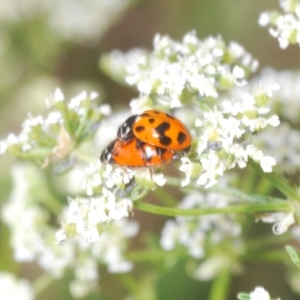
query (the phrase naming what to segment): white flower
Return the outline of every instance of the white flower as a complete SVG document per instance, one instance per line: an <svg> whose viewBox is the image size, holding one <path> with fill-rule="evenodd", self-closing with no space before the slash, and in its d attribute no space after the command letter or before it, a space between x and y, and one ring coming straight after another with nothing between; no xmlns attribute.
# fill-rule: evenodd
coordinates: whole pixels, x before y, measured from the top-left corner
<svg viewBox="0 0 300 300"><path fill-rule="evenodd" d="M126 272L132 268L132 263L124 258L124 252L127 248L127 241L138 233L138 223L130 222L125 219L132 209L132 203L128 198L117 199L113 193L104 189L103 197L72 200L63 212L61 218L63 225L59 230L51 225L49 215L44 206L38 203L45 197L49 197L42 175L34 165L28 164L21 164L13 168L13 189L8 203L3 206L2 212L2 219L11 230L11 245L15 259L20 262L29 261L35 261L44 270L55 278L61 278L68 268L74 270L75 279L70 287L74 296L87 295L98 285L98 267L99 260L106 265L109 271L120 272ZM15 299L27 299L26 292L21 296ZM0 290L0 299L11 299L8 297L3 297ZM91 172L96 169L95 165L88 170ZM106 226L108 221L118 219ZM4 292L5 288L0 288Z"/></svg>
<svg viewBox="0 0 300 300"><path fill-rule="evenodd" d="M58 230L55 234L56 242L56 244L63 244L65 242L66 238L67 238L66 233L63 229Z"/></svg>
<svg viewBox="0 0 300 300"><path fill-rule="evenodd" d="M269 293L262 287L256 287L254 291L250 293L250 300L271 300Z"/></svg>
<svg viewBox="0 0 300 300"><path fill-rule="evenodd" d="M109 251L106 252L106 256L105 254L104 257L105 260L108 265L108 271L112 273L122 273L129 272L133 267L133 263L130 261L126 261L122 256L120 247L110 247Z"/></svg>
<svg viewBox="0 0 300 300"><path fill-rule="evenodd" d="M169 251L174 249L178 245L185 247L190 256L196 258L202 258L205 254L205 245L207 237L209 236L211 243L218 244L228 237L235 238L239 236L241 232L241 228L240 224L234 222L232 216L218 215L207 215L209 216L193 217L176 217L175 220L168 220L165 225L162 231L160 241L161 246L164 250ZM196 192L186 196L179 205L180 208L185 209L191 209L207 207L223 207L229 204L230 199L226 197L209 193L205 194ZM236 247L237 250L240 247Z"/></svg>
<svg viewBox="0 0 300 300"><path fill-rule="evenodd" d="M255 221L260 220L266 223L274 223L272 229L274 234L279 235L284 233L288 230L290 226L294 224L295 222L294 212L287 213L283 212L276 212L274 213L267 214L263 216L262 216Z"/></svg>
<svg viewBox="0 0 300 300"><path fill-rule="evenodd" d="M98 284L94 281L88 280L82 280L74 279L76 280L72 280L69 286L70 291L74 298L83 298L87 296L92 291L96 289L97 285Z"/></svg>
<svg viewBox="0 0 300 300"><path fill-rule="evenodd" d="M260 165L263 171L267 173L273 172L272 171L272 167L276 165L276 162L274 158L269 156L264 156L260 161Z"/></svg>
<svg viewBox="0 0 300 300"><path fill-rule="evenodd" d="M276 92L276 96L269 103L271 111L274 111L280 108L280 117L286 121L281 123L279 127L279 120L278 116L274 115L266 119L266 124L271 126L267 129L259 133L255 139L256 145L261 149L262 149L275 159L278 170L279 169L283 172L292 175L299 169L300 153L300 145L297 141L300 139L299 131L291 127L288 123L293 124L300 114L300 103L299 99L300 95L300 87L298 83L300 79L300 73L296 71L278 71L268 68L263 70L259 76L251 81L248 86L243 89L235 89L233 92L233 98L240 98L242 93L244 93L246 88L250 92L257 89L258 86L267 92L269 89L264 87L272 86L276 81L281 88ZM274 91L276 87L272 89Z"/></svg>
<svg viewBox="0 0 300 300"><path fill-rule="evenodd" d="M267 26L270 22L270 14L266 12L262 12L264 13L261 13L259 17L258 24L263 27Z"/></svg>
<svg viewBox="0 0 300 300"><path fill-rule="evenodd" d="M239 95L237 100L226 100L221 102L222 110L217 106L210 110L203 112L203 119L195 118L194 125L198 131L194 140L194 150L198 155L202 170L202 174L198 175L197 183L209 187L217 183L218 179L226 170L237 166L241 168L246 167L249 157L260 163L264 171L270 172L275 164L274 158L268 156L264 156L263 152L252 144L249 137L252 133L259 132L269 125L276 126L279 124L279 118L275 115L269 118L265 115L270 111L265 106L268 102L268 98L272 95L273 91L278 89L278 85L273 85L266 88L260 88L255 95L245 92L241 95ZM186 173L186 178L183 182L184 186L190 182L191 178L197 176L191 176L192 169L192 165L182 159L182 164L179 168Z"/></svg>
<svg viewBox="0 0 300 300"><path fill-rule="evenodd" d="M273 225L272 229L274 234L279 235L285 233L289 228L289 227L295 223L295 220L294 213L289 213L282 219L278 222Z"/></svg>
<svg viewBox="0 0 300 300"><path fill-rule="evenodd" d="M113 52L109 55L103 58L105 66L113 74L118 77L124 77L124 71L126 75L124 79L128 84L136 86L141 95L140 100L134 99L131 105L135 114L141 108L153 107L148 98L153 99L152 95L156 95L155 100L159 104L170 108L181 107L183 99L187 92L200 98L205 97L212 97L217 99L219 95L218 89L228 89L235 85L244 84L245 73L243 67L254 71L256 63L254 59L241 46L236 43L230 43L227 47L221 37L210 37L204 40L200 40L196 37L196 33L193 31L186 34L180 42L172 40L170 37L157 34L154 38L153 47L154 49L152 53L145 51L135 49L121 56L120 52ZM232 62L226 64L222 59L226 52L232 57Z"/></svg>
<svg viewBox="0 0 300 300"><path fill-rule="evenodd" d="M164 184L168 181L167 180L164 175L163 173L156 173L152 175L152 178L155 183L159 186L161 186L166 185Z"/></svg>
<svg viewBox="0 0 300 300"><path fill-rule="evenodd" d="M176 242L176 240L178 237L179 232L177 231L177 227L176 223L172 220L168 220L165 224L163 229L161 235L160 243L162 248L167 251L168 251L172 250L175 246Z"/></svg>
<svg viewBox="0 0 300 300"><path fill-rule="evenodd" d="M300 4L292 0L281 0L280 2L283 13L277 12L264 12L260 15L259 22L260 26L270 26L269 33L274 37L278 39L280 47L283 49L287 48L289 44L300 44L300 17L299 19Z"/></svg>
<svg viewBox="0 0 300 300"><path fill-rule="evenodd" d="M48 108L52 107L55 103L59 102L63 102L65 99L64 95L60 88L56 88L53 94L48 97L50 98L46 98L45 103L46 103L46 107Z"/></svg>
<svg viewBox="0 0 300 300"><path fill-rule="evenodd" d="M98 242L91 244L93 257L97 257L106 263L110 272L128 272L133 266L132 262L128 261L124 258L123 253L127 245L126 238L130 238L136 235L138 231L138 226L136 222L130 222L125 219L111 223L109 227L100 237Z"/></svg>
<svg viewBox="0 0 300 300"><path fill-rule="evenodd" d="M108 1L102 0L86 0L84 3L73 0L66 0L63 2L54 0L50 2L38 2L38 6L36 1L27 1L21 6L13 2L4 2L1 7L0 15L0 19L9 24L19 22L22 20L34 19L41 15L44 15L44 21L50 29L54 31L57 39L65 40L78 41L83 43L92 40L98 40L107 30L112 23L119 18L130 5L130 0L112 0Z"/></svg>
<svg viewBox="0 0 300 300"><path fill-rule="evenodd" d="M277 127L280 123L279 117L276 115L271 116L268 120L268 124L274 127Z"/></svg>
<svg viewBox="0 0 300 300"><path fill-rule="evenodd" d="M88 98L87 92L86 91L82 91L81 93L72 98L71 99L68 104L68 106L71 110L75 110L75 111L79 109L80 109L82 102L87 98Z"/></svg>
<svg viewBox="0 0 300 300"><path fill-rule="evenodd" d="M65 235L60 229L56 235L58 244L63 242L63 237L67 237L70 235L80 235L85 242L90 243L99 240L101 232L101 228L104 228L106 223L128 217L133 207L132 201L126 198L118 200L114 194L107 189L103 189L103 195L99 197L82 198L74 199L69 199L69 205L63 217L63 228Z"/></svg>
<svg viewBox="0 0 300 300"><path fill-rule="evenodd" d="M5 140L1 140L0 143L0 154L4 154L9 146L16 145L20 142L19 141L20 136L19 139L16 135L12 134L9 134L7 138Z"/></svg>
<svg viewBox="0 0 300 300"><path fill-rule="evenodd" d="M134 114L138 114L144 111L149 109L153 109L153 103L151 99L147 96L146 95L142 95L138 98L134 99L130 101L130 105L132 113Z"/></svg>
<svg viewBox="0 0 300 300"><path fill-rule="evenodd" d="M103 176L105 183L105 185L110 189L115 186L117 187L127 185L132 179L135 175L136 173L133 169L127 168L126 169L117 167L117 166L106 165L105 168L105 173L104 171Z"/></svg>
<svg viewBox="0 0 300 300"><path fill-rule="evenodd" d="M194 275L197 279L206 281L208 280L212 280L221 270L225 268L226 264L229 268L229 262L226 258L224 255L224 257L220 256L215 256L217 257L212 257L207 259L200 264L199 265L195 271Z"/></svg>
<svg viewBox="0 0 300 300"><path fill-rule="evenodd" d="M271 300L271 298L268 292L262 287L256 287L254 291L250 293L250 300ZM280 300L279 298L276 300Z"/></svg>
<svg viewBox="0 0 300 300"><path fill-rule="evenodd" d="M32 300L35 298L33 292L33 290L30 284L27 280L21 279L19 280L12 275L12 274L4 272L0 272L0 299L7 300Z"/></svg>
<svg viewBox="0 0 300 300"><path fill-rule="evenodd" d="M90 135L91 136L96 126L105 115L101 115L101 107L98 107L95 101L95 92L88 93L82 92L67 103L60 89L56 89L55 93L50 98L46 100L47 107L50 111L46 117L29 115L22 125L22 130L18 136L13 135L9 135L7 139L2 141L1 146L0 153L7 152L14 156L29 157L43 163L45 167L50 162L55 164L53 171L55 173L61 173L74 164L78 157L75 158L73 150L77 146L86 138ZM103 111L107 114L107 106Z"/></svg>
<svg viewBox="0 0 300 300"><path fill-rule="evenodd" d="M204 158L200 160L202 166L204 171L202 175L200 175L199 179L198 177L197 184L201 185L205 185L206 189L212 186L216 183L217 183L217 178L218 176L222 176L224 171L225 171L225 165L223 165L220 161L218 157L214 152L210 152L208 156L208 158Z"/></svg>
<svg viewBox="0 0 300 300"><path fill-rule="evenodd" d="M192 162L187 157L183 157L182 159L181 157L181 163L182 163L180 167L179 166L179 170L183 172L186 176L186 177L181 183L182 188L190 183L190 178L192 174Z"/></svg>

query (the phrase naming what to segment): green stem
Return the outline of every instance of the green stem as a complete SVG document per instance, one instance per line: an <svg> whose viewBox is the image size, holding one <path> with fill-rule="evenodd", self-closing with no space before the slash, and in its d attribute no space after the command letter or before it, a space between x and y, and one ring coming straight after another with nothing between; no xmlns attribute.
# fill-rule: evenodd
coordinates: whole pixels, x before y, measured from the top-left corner
<svg viewBox="0 0 300 300"><path fill-rule="evenodd" d="M212 284L210 294L208 299L210 300L214 300L218 299L219 300L223 300L227 299L228 294L231 280L231 276L229 271L227 268L223 268L218 274L214 280Z"/></svg>
<svg viewBox="0 0 300 300"><path fill-rule="evenodd" d="M134 208L150 213L168 216L200 216L212 214L242 213L264 212L269 211L292 211L292 206L290 202L275 203L257 204L238 205L218 208L210 207L211 208L191 209L186 209L163 207L154 205L139 201L135 201L134 204Z"/></svg>
<svg viewBox="0 0 300 300"><path fill-rule="evenodd" d="M67 132L72 136L73 131L70 122L69 112L67 107L65 103L63 103L61 108L58 110L61 112L64 122L64 126Z"/></svg>
<svg viewBox="0 0 300 300"><path fill-rule="evenodd" d="M249 163L253 169L257 172L263 177L270 181L274 187L275 187L280 191L289 199L297 200L300 201L298 192L293 188L290 185L285 179L274 173L267 173L263 172L263 171L259 165L252 160L249 160Z"/></svg>

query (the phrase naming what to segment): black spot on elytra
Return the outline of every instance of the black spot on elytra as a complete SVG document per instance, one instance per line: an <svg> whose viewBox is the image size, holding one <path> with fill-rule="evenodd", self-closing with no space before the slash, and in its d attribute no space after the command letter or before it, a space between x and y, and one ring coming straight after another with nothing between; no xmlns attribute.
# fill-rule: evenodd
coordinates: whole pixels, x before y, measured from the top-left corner
<svg viewBox="0 0 300 300"><path fill-rule="evenodd" d="M145 129L145 127L143 126L138 126L134 129L139 133L140 133L144 131Z"/></svg>
<svg viewBox="0 0 300 300"><path fill-rule="evenodd" d="M148 122L151 124L155 123L155 119L154 118L150 118L149 117Z"/></svg>
<svg viewBox="0 0 300 300"><path fill-rule="evenodd" d="M172 142L171 138L170 138L165 135L165 131L167 131L170 127L170 123L166 122L162 122L160 125L155 128L155 130L158 134L159 136L159 140L161 144L162 145L168 147Z"/></svg>
<svg viewBox="0 0 300 300"><path fill-rule="evenodd" d="M160 136L159 138L161 145L165 146L169 146L172 142L171 138L170 138L166 136Z"/></svg>
<svg viewBox="0 0 300 300"><path fill-rule="evenodd" d="M187 137L185 133L181 132L179 132L177 137L177 141L179 145L183 144L185 141Z"/></svg>

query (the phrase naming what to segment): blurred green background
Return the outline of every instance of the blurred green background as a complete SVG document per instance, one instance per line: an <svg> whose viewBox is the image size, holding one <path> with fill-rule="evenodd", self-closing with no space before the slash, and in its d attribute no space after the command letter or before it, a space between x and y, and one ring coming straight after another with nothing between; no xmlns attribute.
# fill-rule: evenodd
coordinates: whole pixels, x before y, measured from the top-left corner
<svg viewBox="0 0 300 300"><path fill-rule="evenodd" d="M52 92L56 86L60 86L67 95L73 95L84 88L90 90L97 90L103 95L102 100L111 104L115 110L127 107L130 99L136 96L135 92L114 82L99 71L98 62L100 55L118 48L123 51L138 47L151 49L153 38L156 33L167 34L179 41L186 32L195 29L200 39L212 35L220 35L228 42L232 40L237 41L260 62L260 68L270 66L280 70L287 69L299 69L300 65L298 46L290 47L286 50L280 50L277 41L270 36L266 28L259 27L257 23L260 12L279 8L276 0L148 0L140 0L135 2L115 20L105 32L100 28L94 28L95 32L100 31L94 38L84 42L64 38L48 24L47 13L10 21L0 18L0 69L1 73L0 88L0 139L5 138L9 132L19 133L21 124L29 111L34 115L45 112L44 99ZM233 279L231 295L230 299L236 299L237 291L250 291L258 284L270 289L275 297L280 295L282 299L300 299L291 293L284 279L284 266L249 264L241 276ZM186 274L183 262L179 262L167 274L163 273L157 283L159 299L185 300L204 299L209 287L209 283L200 283L190 279ZM32 279L40 272L34 264L19 267L13 262L10 248L8 243L9 235L7 228L1 222L0 227L0 270L8 270ZM7 156L0 156L0 205L7 201L11 185L9 170L14 160ZM124 295L121 285L115 283L117 276L105 274L105 270L101 270L101 287L108 299L123 299ZM135 216L141 223L141 232L155 230L159 233L165 219L137 212ZM49 288L40 299L69 298L67 288L63 280L55 291L48 294ZM136 269L138 273L141 269L150 267L144 264ZM1 2L9 6L10 0L5 0ZM143 284L147 285L147 279L143 278Z"/></svg>

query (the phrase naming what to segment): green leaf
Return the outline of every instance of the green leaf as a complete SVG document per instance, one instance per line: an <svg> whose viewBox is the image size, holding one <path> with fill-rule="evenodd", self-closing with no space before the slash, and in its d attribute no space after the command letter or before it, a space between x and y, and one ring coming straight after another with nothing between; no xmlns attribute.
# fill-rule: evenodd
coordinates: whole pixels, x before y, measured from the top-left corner
<svg viewBox="0 0 300 300"><path fill-rule="evenodd" d="M272 183L274 187L275 187L284 194L287 198L300 201L299 199L299 195L296 189L292 188L290 184L282 177L281 176L274 173L265 173L257 163L252 160L249 160L249 163L253 169L261 175Z"/></svg>
<svg viewBox="0 0 300 300"><path fill-rule="evenodd" d="M238 299L241 300L250 300L250 295L246 293L239 293L237 296Z"/></svg>
<svg viewBox="0 0 300 300"><path fill-rule="evenodd" d="M290 256L290 257L295 265L300 269L300 261L299 257L293 247L292 247L288 245L285 248L288 253Z"/></svg>

